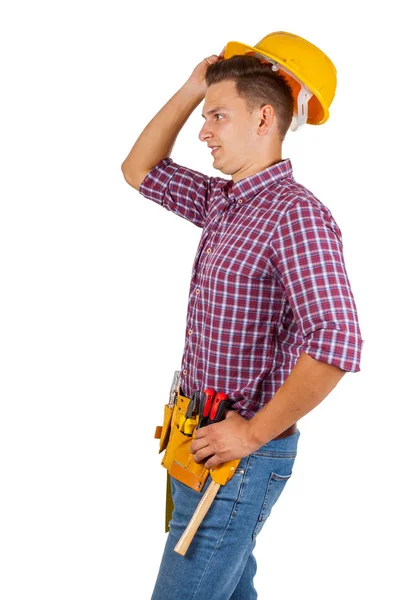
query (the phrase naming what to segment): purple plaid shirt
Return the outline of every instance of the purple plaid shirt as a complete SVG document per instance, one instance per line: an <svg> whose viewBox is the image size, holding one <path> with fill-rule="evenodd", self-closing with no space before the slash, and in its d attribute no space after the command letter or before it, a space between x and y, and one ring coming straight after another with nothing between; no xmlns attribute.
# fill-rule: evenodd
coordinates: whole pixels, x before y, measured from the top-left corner
<svg viewBox="0 0 400 600"><path fill-rule="evenodd" d="M346 371L359 371L362 340L353 296L345 267L340 230L328 209L307 189L293 179L291 163L288 159L237 182L219 177L211 177L179 165L169 157L161 160L147 175L139 188L139 193L203 229L194 261L189 295L185 344L181 366L181 391L188 397L196 390L208 387L225 392L234 402L232 407L246 418L250 418L271 399L290 373L302 351L314 358L337 366Z"/></svg>

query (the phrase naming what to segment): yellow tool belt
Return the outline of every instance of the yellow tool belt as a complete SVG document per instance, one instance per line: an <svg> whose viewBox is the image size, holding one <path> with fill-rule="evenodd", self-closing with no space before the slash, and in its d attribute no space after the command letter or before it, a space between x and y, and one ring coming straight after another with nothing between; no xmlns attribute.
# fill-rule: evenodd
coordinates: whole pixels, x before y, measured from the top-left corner
<svg viewBox="0 0 400 600"><path fill-rule="evenodd" d="M176 403L171 408L168 404L164 406L164 419L162 427L158 426L155 433L155 438L160 439L159 453L166 451L161 463L167 470L166 526L166 531L170 529L168 525L173 507L169 476L173 477L196 491L201 491L209 474L211 474L212 479L221 485L225 485L233 476L240 459L229 461L211 469L206 469L202 463L196 463L189 449L199 417L198 416L186 421L185 416L190 399L182 395L179 390Z"/></svg>

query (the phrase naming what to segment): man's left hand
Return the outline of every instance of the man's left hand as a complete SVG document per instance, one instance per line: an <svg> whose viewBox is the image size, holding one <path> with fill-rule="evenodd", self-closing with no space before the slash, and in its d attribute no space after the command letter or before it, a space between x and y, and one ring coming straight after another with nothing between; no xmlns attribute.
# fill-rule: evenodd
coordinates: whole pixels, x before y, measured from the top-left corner
<svg viewBox="0 0 400 600"><path fill-rule="evenodd" d="M190 446L190 451L194 456L195 462L199 463L208 458L204 465L208 469L212 468L227 461L241 458L247 456L259 448L251 437L249 420L242 417L234 410L228 410L224 420L195 430L195 437Z"/></svg>

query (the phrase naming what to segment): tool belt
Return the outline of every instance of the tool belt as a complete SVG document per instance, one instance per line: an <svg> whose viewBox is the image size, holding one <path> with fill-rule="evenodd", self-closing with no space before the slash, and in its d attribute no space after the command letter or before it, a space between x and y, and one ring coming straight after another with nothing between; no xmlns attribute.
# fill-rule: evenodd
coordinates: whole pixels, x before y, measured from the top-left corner
<svg viewBox="0 0 400 600"><path fill-rule="evenodd" d="M169 530L169 521L172 515L173 505L169 476L173 477L196 491L201 492L209 475L217 484L224 485L232 478L241 459L230 460L209 470L201 463L196 463L189 448L193 439L193 434L199 421L199 414L192 420L191 434L184 433L183 421L189 405L190 399L182 394L180 388L174 405L165 404L164 409L164 416L163 425L156 428L154 437L160 440L159 447L159 453L165 451L161 464L167 471L166 514L165 531ZM275 438L285 437L292 434L296 431L296 423Z"/></svg>
<svg viewBox="0 0 400 600"><path fill-rule="evenodd" d="M189 449L193 438L193 434L189 435L184 433L180 430L181 420L186 413L190 400L178 391L177 400L173 407L166 405L164 407L164 419L163 426L156 428L155 438L160 438L159 453L166 451L161 463L167 470L170 475L197 491L201 491L210 472L202 463L196 463L192 454ZM211 469L213 479L224 486L234 474L235 464L240 461L238 460L228 461ZM194 417L194 431L198 422L199 416Z"/></svg>
<svg viewBox="0 0 400 600"><path fill-rule="evenodd" d="M198 492L202 490L211 471L211 478L221 485L225 485L233 476L240 459L228 461L211 469L206 469L202 463L196 463L189 448L193 438L193 433L198 423L199 415L192 420L192 431L190 435L183 433L182 421L187 411L190 399L184 396L179 388L174 406L164 405L164 418L163 425L156 427L155 438L160 439L159 453L166 451L161 464L167 471L166 503L165 520L165 531L169 531L169 522L172 516L173 506L170 477L171 476Z"/></svg>

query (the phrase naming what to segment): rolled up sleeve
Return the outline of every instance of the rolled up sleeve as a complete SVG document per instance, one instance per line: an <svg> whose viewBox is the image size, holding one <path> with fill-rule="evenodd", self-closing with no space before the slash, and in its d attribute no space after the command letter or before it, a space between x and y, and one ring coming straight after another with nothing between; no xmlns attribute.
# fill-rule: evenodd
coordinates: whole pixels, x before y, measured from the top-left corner
<svg viewBox="0 0 400 600"><path fill-rule="evenodd" d="M145 177L139 189L139 193L145 197L159 204L168 210L202 228L205 223L213 191L220 182L225 183L229 181L222 178L208 176L197 171L181 166L168 157L161 160Z"/></svg>
<svg viewBox="0 0 400 600"><path fill-rule="evenodd" d="M271 244L271 258L274 274L283 288L287 299L303 338L303 344L301 350L318 360L335 365L344 370L356 372L360 370L361 350L363 346L355 302L348 277L344 260L341 233L329 210L325 207L307 199L300 199L290 207L275 230Z"/></svg>

